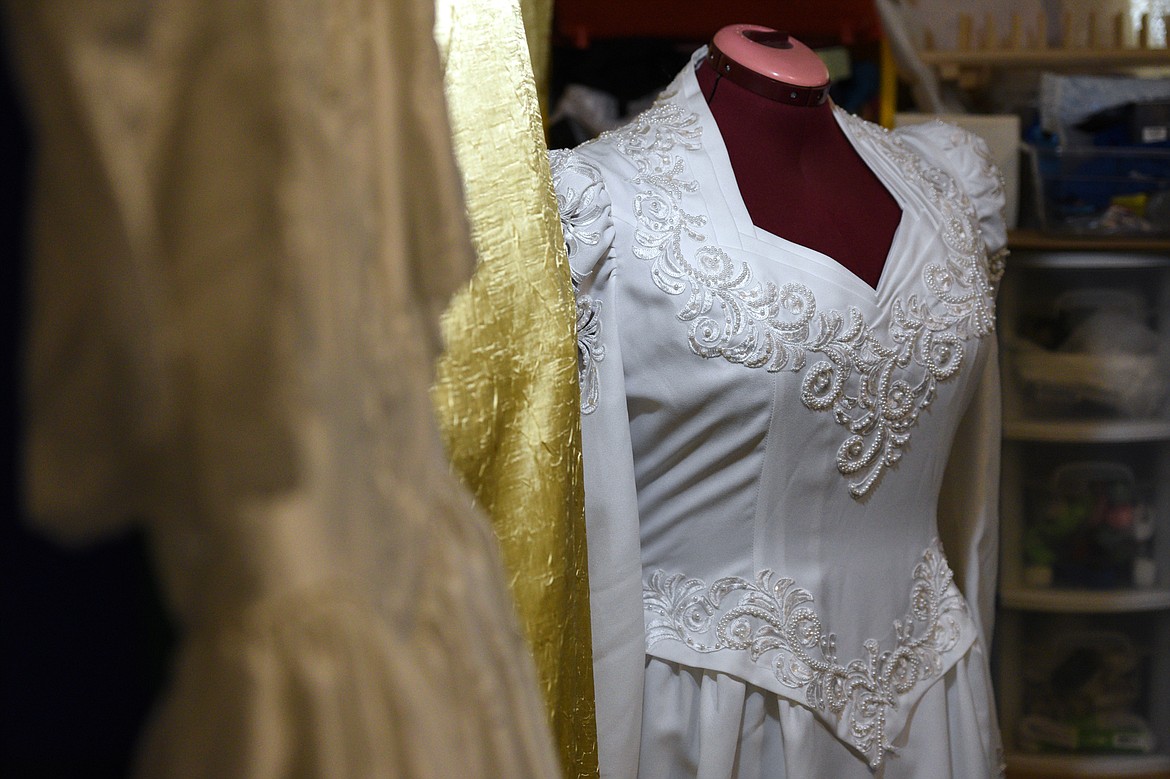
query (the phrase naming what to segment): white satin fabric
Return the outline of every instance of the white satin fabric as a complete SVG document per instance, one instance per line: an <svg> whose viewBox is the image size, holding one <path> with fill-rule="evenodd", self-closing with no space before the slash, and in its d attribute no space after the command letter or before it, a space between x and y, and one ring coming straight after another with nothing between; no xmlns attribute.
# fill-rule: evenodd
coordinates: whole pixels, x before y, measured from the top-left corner
<svg viewBox="0 0 1170 779"><path fill-rule="evenodd" d="M893 744L899 755L874 772L803 706L728 674L647 658L639 777L646 779L717 779L724 776L742 779L805 779L816 776L837 779L871 779L875 777L987 777L1000 775L997 752L989 752L983 734L995 734L998 723L986 704L992 693L985 652L977 644L916 703L912 719Z"/></svg>
<svg viewBox="0 0 1170 779"><path fill-rule="evenodd" d="M140 754L139 775L154 777L552 777L559 771L528 650L518 632L494 537L451 472L436 430L429 394L440 312L473 269L428 0L265 0L107 0L16 0L7 4L15 55L32 109L39 148L27 376L27 497L36 522L65 540L81 541L133 520L146 523L166 596L182 634L172 680Z"/></svg>
<svg viewBox="0 0 1170 779"><path fill-rule="evenodd" d="M986 662L993 613L997 529L999 406L993 300L1006 239L1002 187L981 140L940 122L889 133L835 109L840 129L902 207L903 216L876 290L829 257L758 229L750 221L718 130L693 76L702 49L652 108L629 125L571 151L553 152L553 170L572 269L578 282L586 491L601 769L606 777L879 776L920 779L974 779L999 773L999 741Z"/></svg>

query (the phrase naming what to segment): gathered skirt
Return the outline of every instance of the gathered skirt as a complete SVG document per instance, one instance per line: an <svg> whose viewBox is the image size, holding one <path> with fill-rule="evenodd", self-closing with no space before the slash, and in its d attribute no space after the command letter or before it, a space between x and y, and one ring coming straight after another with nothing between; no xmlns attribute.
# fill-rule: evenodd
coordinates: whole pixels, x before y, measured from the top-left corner
<svg viewBox="0 0 1170 779"><path fill-rule="evenodd" d="M647 656L639 779L983 779L1002 776L1002 753L986 659L978 643L918 698L905 729L891 739L894 750L875 771L862 756L841 740L806 706L721 672L687 666Z"/></svg>

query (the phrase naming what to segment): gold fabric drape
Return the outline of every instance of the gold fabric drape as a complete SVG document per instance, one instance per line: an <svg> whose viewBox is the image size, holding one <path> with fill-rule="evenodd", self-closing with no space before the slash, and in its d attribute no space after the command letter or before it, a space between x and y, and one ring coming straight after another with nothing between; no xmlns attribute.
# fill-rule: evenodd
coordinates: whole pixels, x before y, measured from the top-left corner
<svg viewBox="0 0 1170 779"><path fill-rule="evenodd" d="M520 4L534 78L542 108L547 113L547 91L551 65L551 36L553 17L553 0L520 0Z"/></svg>
<svg viewBox="0 0 1170 779"><path fill-rule="evenodd" d="M519 0L439 0L435 34L446 62L445 82L457 160L463 175L466 199L479 266L468 290L455 299L444 321L448 352L440 363L435 398L443 434L454 465L494 523L520 618L534 653L566 777L597 776L597 765L576 368L575 307L549 169L536 90ZM526 6L543 9L532 29L547 29L550 13L548 1L526 0Z"/></svg>

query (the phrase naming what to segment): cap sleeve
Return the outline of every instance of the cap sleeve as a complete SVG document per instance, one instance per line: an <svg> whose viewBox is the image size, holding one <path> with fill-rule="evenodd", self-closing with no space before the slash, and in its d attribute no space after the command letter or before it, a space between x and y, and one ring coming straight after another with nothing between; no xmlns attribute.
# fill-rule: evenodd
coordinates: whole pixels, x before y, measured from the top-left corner
<svg viewBox="0 0 1170 779"><path fill-rule="evenodd" d="M575 286L591 275L613 244L615 233L611 201L600 170L574 150L555 150L549 153L553 182L570 266Z"/></svg>

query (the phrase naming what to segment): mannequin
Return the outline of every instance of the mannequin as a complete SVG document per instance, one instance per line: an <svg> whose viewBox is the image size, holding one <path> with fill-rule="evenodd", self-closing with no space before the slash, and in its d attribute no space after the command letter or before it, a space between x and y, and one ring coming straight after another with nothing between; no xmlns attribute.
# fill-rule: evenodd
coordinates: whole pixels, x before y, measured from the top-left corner
<svg viewBox="0 0 1170 779"><path fill-rule="evenodd" d="M902 214L897 202L860 157L835 120L828 96L829 80L828 70L812 50L785 34L758 25L738 24L719 29L696 75L724 141L743 201L756 227L833 258L875 289Z"/></svg>

